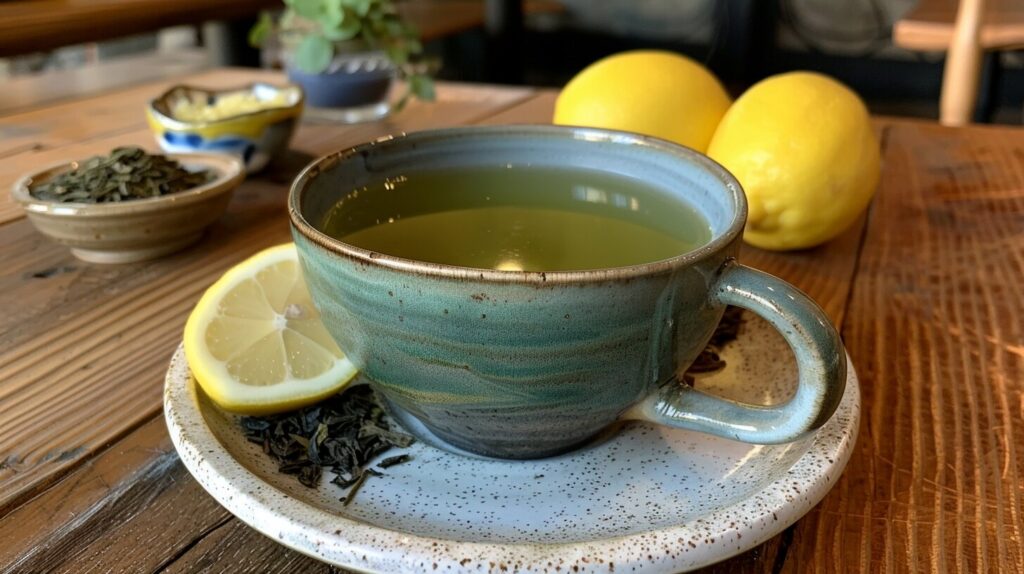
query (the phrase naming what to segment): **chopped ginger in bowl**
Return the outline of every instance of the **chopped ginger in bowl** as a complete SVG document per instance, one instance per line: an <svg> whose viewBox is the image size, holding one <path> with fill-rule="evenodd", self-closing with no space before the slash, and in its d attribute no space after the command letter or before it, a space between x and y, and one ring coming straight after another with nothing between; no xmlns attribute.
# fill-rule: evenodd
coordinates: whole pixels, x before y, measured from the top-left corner
<svg viewBox="0 0 1024 574"><path fill-rule="evenodd" d="M210 90L188 86L175 86L151 102L147 110L147 119L162 150L171 153L207 152L234 154L244 159L247 172L253 173L262 169L272 160L285 152L303 108L304 96L300 87L291 85L281 87L263 83L256 83L245 87L227 90Z"/></svg>

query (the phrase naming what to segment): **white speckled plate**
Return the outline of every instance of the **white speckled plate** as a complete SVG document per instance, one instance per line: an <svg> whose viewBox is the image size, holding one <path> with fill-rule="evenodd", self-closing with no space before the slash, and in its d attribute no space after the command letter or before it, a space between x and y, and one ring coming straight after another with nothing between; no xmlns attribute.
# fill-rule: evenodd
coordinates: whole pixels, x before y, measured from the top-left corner
<svg viewBox="0 0 1024 574"><path fill-rule="evenodd" d="M782 531L814 506L837 480L849 457L859 424L860 396L856 375L851 364L846 392L836 414L814 437L782 446L753 446L690 432L630 423L608 439L571 454L539 461L500 461L459 456L418 442L408 450L414 460L385 470L386 477L371 477L348 507L338 501L345 492L325 481L319 489L304 488L292 477L279 474L274 463L258 447L246 441L234 417L217 409L194 383L180 348L172 360L165 386L165 414L171 437L186 467L212 496L240 519L270 537L298 551L345 568L374 572L677 572L714 563L754 547ZM734 398L767 404L783 400L795 385L795 361L779 335L762 321L748 314L738 339L724 349L725 370L697 380L696 386Z"/></svg>

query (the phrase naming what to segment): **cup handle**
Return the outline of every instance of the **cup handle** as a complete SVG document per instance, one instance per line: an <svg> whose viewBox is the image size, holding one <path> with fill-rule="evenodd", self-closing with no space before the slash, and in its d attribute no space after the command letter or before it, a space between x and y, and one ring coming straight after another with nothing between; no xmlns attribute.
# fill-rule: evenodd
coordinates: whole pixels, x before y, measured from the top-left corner
<svg viewBox="0 0 1024 574"><path fill-rule="evenodd" d="M765 319L782 334L796 356L799 371L797 392L788 402L772 406L754 406L713 396L681 384L667 384L628 411L623 418L645 420L672 427L689 429L753 444L776 444L794 441L821 427L833 414L844 392L846 380L846 356L839 335L820 307L795 287L773 276L730 261L724 267L710 293L711 305L734 305L751 311Z"/></svg>

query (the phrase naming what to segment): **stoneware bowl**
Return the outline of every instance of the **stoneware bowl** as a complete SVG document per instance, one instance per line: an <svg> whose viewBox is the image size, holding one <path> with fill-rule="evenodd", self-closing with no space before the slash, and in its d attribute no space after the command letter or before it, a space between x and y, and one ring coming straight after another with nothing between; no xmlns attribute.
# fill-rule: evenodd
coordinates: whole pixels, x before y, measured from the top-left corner
<svg viewBox="0 0 1024 574"><path fill-rule="evenodd" d="M37 199L30 194L31 188L58 174L77 168L78 162L67 162L51 166L23 177L14 184L11 197L24 208L28 218L41 233L58 242L69 246L76 257L94 263L127 263L151 259L177 251L199 239L204 229L220 217L226 209L233 191L245 177L242 161L234 156L213 154L168 154L190 170L208 169L215 173L215 179L204 185L188 190L158 197L103 204L59 203Z"/></svg>
<svg viewBox="0 0 1024 574"><path fill-rule="evenodd" d="M151 102L147 109L147 119L158 143L166 153L208 152L233 154L242 158L248 173L258 172L286 151L304 106L304 93L298 86L290 85L281 87L263 83L256 83L240 88L215 91L184 85L175 86ZM187 100L213 104L220 97L240 92L250 92L258 99L267 101L282 96L285 104L212 121L185 121L175 118L172 112L177 102Z"/></svg>

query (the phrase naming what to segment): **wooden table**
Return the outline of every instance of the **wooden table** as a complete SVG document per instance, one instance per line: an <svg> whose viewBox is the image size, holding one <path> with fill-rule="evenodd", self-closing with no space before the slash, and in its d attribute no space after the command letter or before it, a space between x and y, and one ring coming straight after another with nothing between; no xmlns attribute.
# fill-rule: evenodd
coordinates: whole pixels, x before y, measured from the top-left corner
<svg viewBox="0 0 1024 574"><path fill-rule="evenodd" d="M841 330L862 380L864 411L856 450L844 475L826 498L801 521L763 546L713 568L721 572L941 571L1024 571L1024 240L1024 131L1002 128L942 128L930 123L878 119L885 166L880 188L869 214L845 235L821 248L787 255L746 249L744 261L792 281L821 303ZM309 158L383 134L451 125L549 121L555 94L550 91L442 84L437 104L415 104L386 121L350 126L304 122L294 140L294 154L286 165L243 184L228 212L201 243L176 255L146 264L100 267L75 260L66 249L38 235L4 193L0 204L0 572L260 572L329 571L326 567L262 537L227 513L192 480L172 450L160 411L163 376L187 315L204 289L227 268L263 247L289 240L284 204L290 179ZM102 152L126 143L153 145L142 115L143 103L167 85L164 81L0 117L0 186L8 188L16 176L40 164ZM250 71L221 70L189 77L190 83L220 87L270 75Z"/></svg>

